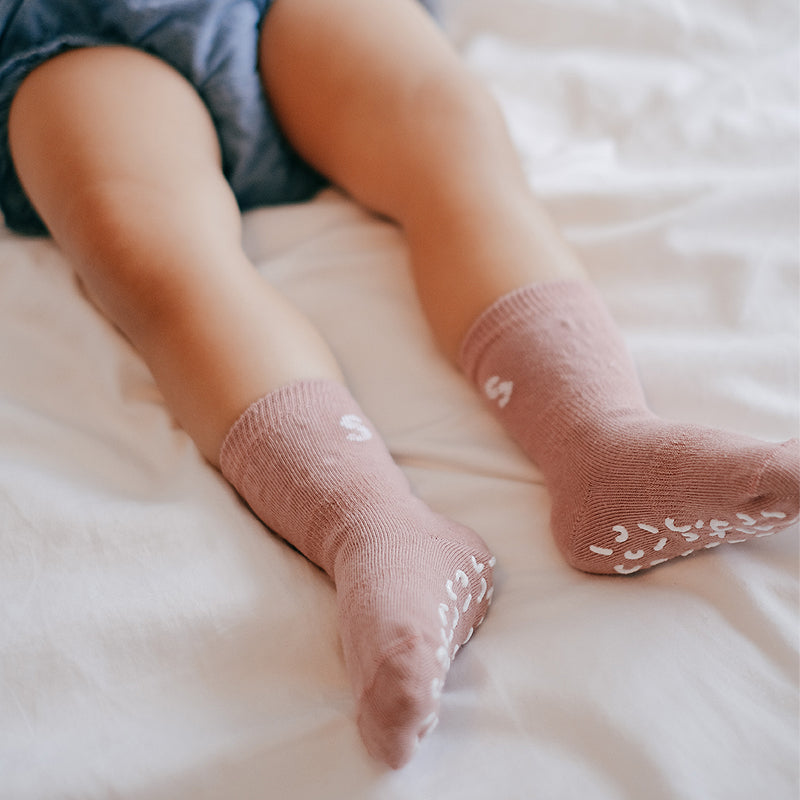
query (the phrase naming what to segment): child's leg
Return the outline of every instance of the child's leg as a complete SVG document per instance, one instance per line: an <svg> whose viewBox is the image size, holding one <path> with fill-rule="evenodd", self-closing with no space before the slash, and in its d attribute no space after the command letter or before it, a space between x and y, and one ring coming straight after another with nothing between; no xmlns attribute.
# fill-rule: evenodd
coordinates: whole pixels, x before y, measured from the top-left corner
<svg viewBox="0 0 800 800"><path fill-rule="evenodd" d="M37 69L23 84L12 106L10 137L16 167L26 191L94 298L145 357L174 412L210 460L216 462L265 522L335 579L344 651L359 702L359 723L370 751L395 766L407 760L420 737L434 726L441 688L453 655L481 622L491 599L492 557L476 534L438 515L413 496L382 442L343 385L331 354L308 323L263 282L241 251L238 209L221 172L215 134L206 111L191 88L170 68L143 53L122 48L101 48L64 54Z"/></svg>
<svg viewBox="0 0 800 800"><path fill-rule="evenodd" d="M25 80L12 105L9 134L15 165L26 190L57 243L70 258L89 294L145 358L177 419L211 462L216 464L223 436L249 403L275 388L299 378L340 377L332 355L309 323L258 276L240 248L240 213L220 169L217 139L207 111L194 92L178 74L158 60L122 47L72 51L44 64Z"/></svg>
<svg viewBox="0 0 800 800"><path fill-rule="evenodd" d="M622 340L599 299L582 280L582 271L530 193L498 111L487 93L465 70L430 20L412 0L338 0L334 14L328 0L279 0L265 22L262 45L262 73L272 101L291 139L305 157L367 205L398 220L407 233L418 292L439 342L475 382L514 437L543 470L553 496L553 528L559 545L572 564L588 571L628 573L698 549L773 533L791 523L798 510L798 442L775 446L711 430L666 424L650 415Z"/></svg>
<svg viewBox="0 0 800 800"><path fill-rule="evenodd" d="M583 268L563 242L538 201L530 191L497 106L483 85L470 75L435 23L415 0L338 0L334 6L326 0L278 0L266 17L262 37L262 73L271 102L293 144L308 161L367 206L400 222L410 243L414 276L421 301L441 347L453 358L466 331L478 314L503 294L532 281L584 276Z"/></svg>

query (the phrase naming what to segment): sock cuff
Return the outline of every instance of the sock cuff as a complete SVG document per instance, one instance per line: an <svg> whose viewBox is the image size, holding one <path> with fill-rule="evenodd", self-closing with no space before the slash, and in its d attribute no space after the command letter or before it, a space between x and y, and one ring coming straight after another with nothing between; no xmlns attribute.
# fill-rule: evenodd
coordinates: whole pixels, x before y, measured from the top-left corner
<svg viewBox="0 0 800 800"><path fill-rule="evenodd" d="M282 386L255 401L238 417L229 430L220 448L219 461L221 470L227 479L235 482L236 472L240 467L242 453L246 451L267 432L286 419L300 417L316 417L322 410L339 409L360 413L357 403L344 385L332 379L304 379Z"/></svg>
<svg viewBox="0 0 800 800"><path fill-rule="evenodd" d="M502 336L507 329L554 316L573 318L581 315L589 308L603 307L599 293L590 283L580 280L570 279L530 284L512 291L501 297L480 314L468 330L462 342L457 358L458 365L467 376L474 380L480 358L493 341Z"/></svg>

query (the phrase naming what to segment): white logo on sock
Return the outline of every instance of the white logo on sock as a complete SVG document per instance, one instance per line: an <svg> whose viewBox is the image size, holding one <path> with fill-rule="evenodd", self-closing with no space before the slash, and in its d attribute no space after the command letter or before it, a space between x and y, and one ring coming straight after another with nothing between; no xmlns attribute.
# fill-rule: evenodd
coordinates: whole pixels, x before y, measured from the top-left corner
<svg viewBox="0 0 800 800"><path fill-rule="evenodd" d="M342 416L339 422L340 426L345 429L351 431L347 436L347 440L355 442L364 442L372 439L372 433L359 416L354 414L347 414Z"/></svg>
<svg viewBox="0 0 800 800"><path fill-rule="evenodd" d="M488 398L492 400L497 400L498 407L502 409L507 405L511 397L513 389L513 381L501 381L500 376L492 376L486 383L484 387L485 392Z"/></svg>

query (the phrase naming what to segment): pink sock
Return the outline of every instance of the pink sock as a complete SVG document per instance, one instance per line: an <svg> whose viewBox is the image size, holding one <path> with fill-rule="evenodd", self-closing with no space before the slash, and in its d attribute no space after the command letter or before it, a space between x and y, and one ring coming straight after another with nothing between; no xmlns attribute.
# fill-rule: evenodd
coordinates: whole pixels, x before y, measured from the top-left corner
<svg viewBox="0 0 800 800"><path fill-rule="evenodd" d="M264 523L321 568L335 581L344 654L358 703L358 723L367 748L376 757L396 768L409 760L419 740L436 725L441 690L453 656L483 620L491 600L494 560L483 541L472 531L436 513L411 493L410 485L348 391L335 381L304 381L281 388L251 405L231 428L221 449L221 470Z"/></svg>
<svg viewBox="0 0 800 800"><path fill-rule="evenodd" d="M663 421L648 411L632 362L617 329L596 292L583 282L567 281L529 286L506 295L484 312L466 335L459 358L463 369L473 380L516 441L543 472L552 498L551 526L559 547L571 565L588 572L629 574L693 552L773 534L791 524L797 516L800 477L797 439L776 445L717 430Z"/></svg>

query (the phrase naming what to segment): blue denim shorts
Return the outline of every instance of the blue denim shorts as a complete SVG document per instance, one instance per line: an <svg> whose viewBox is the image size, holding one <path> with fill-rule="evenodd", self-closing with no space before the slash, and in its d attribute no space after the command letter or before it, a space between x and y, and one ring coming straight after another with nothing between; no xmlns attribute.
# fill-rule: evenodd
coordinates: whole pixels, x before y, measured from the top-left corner
<svg viewBox="0 0 800 800"><path fill-rule="evenodd" d="M46 234L45 226L27 198L16 175L8 144L8 117L13 96L26 76L36 67L61 52L76 48L104 45L128 45L157 56L181 73L196 89L212 117L221 144L224 173L243 211L258 206L297 202L311 198L326 181L298 156L280 131L266 101L258 72L258 42L261 20L274 0L64 0L0 0L0 207L8 227L20 234Z"/></svg>

